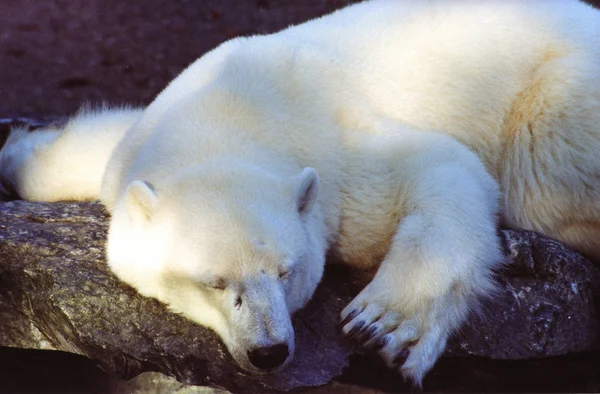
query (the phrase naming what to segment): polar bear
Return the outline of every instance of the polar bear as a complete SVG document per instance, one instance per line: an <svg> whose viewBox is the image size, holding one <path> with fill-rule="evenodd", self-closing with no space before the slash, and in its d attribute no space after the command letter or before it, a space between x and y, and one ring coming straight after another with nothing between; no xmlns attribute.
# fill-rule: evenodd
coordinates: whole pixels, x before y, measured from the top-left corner
<svg viewBox="0 0 600 394"><path fill-rule="evenodd" d="M341 313L343 332L369 349L375 349L387 363L418 385L443 351L447 340L483 298L494 292L493 270L503 262L497 228L499 224L539 231L563 241L592 258L600 261L600 54L600 12L576 0L521 0L409 1L373 0L351 6L325 17L269 35L232 39L200 58L173 81L146 109L104 109L79 113L65 125L33 133L15 129L0 154L0 176L4 185L30 201L100 200L112 214L107 244L107 261L114 273L146 296L155 297L188 318L217 332L240 367L254 373L278 371L294 356L294 334L289 317L308 302L322 276L327 251L350 266L376 272L370 282Z"/></svg>

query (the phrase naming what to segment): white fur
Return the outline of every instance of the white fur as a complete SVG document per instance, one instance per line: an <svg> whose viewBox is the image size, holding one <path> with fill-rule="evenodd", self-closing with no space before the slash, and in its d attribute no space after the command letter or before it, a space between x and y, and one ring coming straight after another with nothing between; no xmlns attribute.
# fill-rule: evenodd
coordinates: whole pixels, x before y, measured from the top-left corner
<svg viewBox="0 0 600 394"><path fill-rule="evenodd" d="M0 152L0 177L22 198L33 201L96 200L99 196L102 178L106 168L106 164L115 147L132 124L139 119L143 111L139 109L127 108L117 108L109 110L105 107L104 110L82 110L63 126L53 126L30 133L24 128L17 128L11 131L4 148Z"/></svg>
<svg viewBox="0 0 600 394"><path fill-rule="evenodd" d="M326 17L267 36L234 39L202 57L175 79L137 119L137 112L92 138L78 131L78 123L100 125L115 117L115 111L102 111L83 123L80 115L56 138L57 130L24 137L21 131L11 137L0 158L0 175L25 198L46 200L99 198L112 213L107 250L109 264L118 277L218 333L242 368L259 373L246 354L254 349L286 344L293 355L293 333L289 316L308 302L322 274L327 249L357 268L379 268L370 284L343 310L344 331L368 346L380 345L380 356L418 384L443 351L447 340L480 298L493 292L492 269L502 261L497 232L498 216L507 225L540 231L564 241L592 257L600 260L600 137L600 12L576 0L424 1L373 0L349 7ZM98 186L108 154L130 125L107 164L100 192ZM78 171L67 177L63 160L79 163Z"/></svg>

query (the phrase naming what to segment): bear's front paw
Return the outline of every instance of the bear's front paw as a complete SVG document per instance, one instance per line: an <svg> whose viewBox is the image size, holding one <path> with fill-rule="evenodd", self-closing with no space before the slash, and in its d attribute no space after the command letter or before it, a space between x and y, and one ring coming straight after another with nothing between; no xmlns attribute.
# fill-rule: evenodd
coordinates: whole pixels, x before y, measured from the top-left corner
<svg viewBox="0 0 600 394"><path fill-rule="evenodd" d="M431 299L419 299L413 295L412 306L401 299L407 295L396 295L393 287L386 286L382 287L372 282L342 311L342 328L347 337L359 343L367 349L376 350L389 367L400 370L404 378L410 379L414 384L421 386L423 378L445 349L447 340L452 331L463 321L468 308L465 297L451 291Z"/></svg>

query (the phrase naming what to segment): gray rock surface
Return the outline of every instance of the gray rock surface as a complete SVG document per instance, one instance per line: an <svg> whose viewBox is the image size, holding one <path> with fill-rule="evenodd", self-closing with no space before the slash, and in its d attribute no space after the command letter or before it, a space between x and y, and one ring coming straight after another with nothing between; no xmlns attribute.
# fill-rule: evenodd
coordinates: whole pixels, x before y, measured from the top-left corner
<svg viewBox="0 0 600 394"><path fill-rule="evenodd" d="M114 386L110 392L115 394L119 393L136 394L222 394L229 394L228 391L206 387L185 385L172 378L156 372L145 372L128 381L120 382Z"/></svg>
<svg viewBox="0 0 600 394"><path fill-rule="evenodd" d="M463 351L470 355L482 356L498 359L521 359L559 355L596 349L600 348L600 270L588 260L559 242L533 232L522 230L505 230L501 232L507 256L507 264L499 273L500 290L484 305L481 317L472 319L463 329L461 335L457 336L449 353L461 355Z"/></svg>
<svg viewBox="0 0 600 394"><path fill-rule="evenodd" d="M269 390L286 390L323 384L341 373L354 349L342 338L338 325L338 312L359 289L361 280L341 267L331 266L312 303L293 319L297 335L297 353L294 363L281 374L259 377L249 376L238 369L214 334L170 312L159 302L141 296L110 274L104 261L103 248L108 218L101 205L69 203L48 204L13 201L0 204L0 345L39 349L59 349L81 354L95 360L106 370L127 379L145 371L158 371L174 377L183 383L224 388L236 392L253 392ZM598 298L592 293L599 288L600 272L590 262L556 242L530 232L506 230L502 232L512 261L500 275L501 291L487 304L485 317L472 320L454 341L446 355L478 355L496 358L519 358L538 357L599 348Z"/></svg>
<svg viewBox="0 0 600 394"><path fill-rule="evenodd" d="M101 205L67 203L49 204L15 201L0 204L0 345L42 349L56 349L81 354L98 361L102 368L125 378L132 377L144 371L158 371L174 377L186 384L217 386L234 391L260 392L269 389L286 390L298 387L321 385L340 374L350 352L339 336L337 319L332 318L349 296L337 296L345 291L320 292L318 300L295 318L298 347L295 360L285 373L260 377L249 376L238 369L216 336L210 331L194 324L171 312L155 300L139 296L133 289L121 283L109 271L104 261L103 246L108 218Z"/></svg>

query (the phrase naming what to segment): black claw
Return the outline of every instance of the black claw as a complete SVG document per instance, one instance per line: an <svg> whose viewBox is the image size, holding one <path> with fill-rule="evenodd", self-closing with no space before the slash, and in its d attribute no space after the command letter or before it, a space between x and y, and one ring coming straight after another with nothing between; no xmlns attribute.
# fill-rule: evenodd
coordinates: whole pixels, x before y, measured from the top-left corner
<svg viewBox="0 0 600 394"><path fill-rule="evenodd" d="M373 344L372 348L374 351L378 351L382 349L388 342L389 341L389 337L386 335L385 335L381 337Z"/></svg>
<svg viewBox="0 0 600 394"><path fill-rule="evenodd" d="M411 352L407 349L403 349L403 350L399 352L393 360L392 363L395 366L400 366L404 364L410 353Z"/></svg>
<svg viewBox="0 0 600 394"><path fill-rule="evenodd" d="M341 326L343 327L349 322L355 318L360 312L358 310L354 310L346 316L341 322Z"/></svg>
<svg viewBox="0 0 600 394"><path fill-rule="evenodd" d="M365 325L365 323L364 322L360 322L352 328L348 333L346 336L351 339L355 337L358 333L364 329Z"/></svg>
<svg viewBox="0 0 600 394"><path fill-rule="evenodd" d="M359 341L364 343L368 341L373 338L374 334L378 331L376 326L370 325L371 326L366 326L359 334Z"/></svg>

